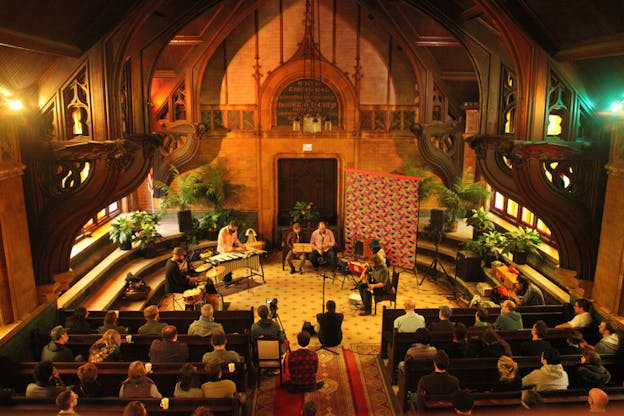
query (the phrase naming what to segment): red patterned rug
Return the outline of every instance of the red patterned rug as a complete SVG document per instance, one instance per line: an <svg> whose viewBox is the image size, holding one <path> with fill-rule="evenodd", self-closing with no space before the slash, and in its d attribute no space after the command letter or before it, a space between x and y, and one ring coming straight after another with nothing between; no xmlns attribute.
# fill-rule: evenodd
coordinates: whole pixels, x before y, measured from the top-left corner
<svg viewBox="0 0 624 416"><path fill-rule="evenodd" d="M382 373L377 361L379 346L366 344L357 344L353 351L339 348L333 348L338 354L322 350L318 352L319 356L318 380L325 383L319 391L303 394L290 394L283 388L279 387L279 376L269 377L264 376L256 395L254 410L253 414L258 416L281 415L299 415L304 403L308 401L314 401L317 408L317 415L378 416L395 415L389 393L384 386Z"/></svg>

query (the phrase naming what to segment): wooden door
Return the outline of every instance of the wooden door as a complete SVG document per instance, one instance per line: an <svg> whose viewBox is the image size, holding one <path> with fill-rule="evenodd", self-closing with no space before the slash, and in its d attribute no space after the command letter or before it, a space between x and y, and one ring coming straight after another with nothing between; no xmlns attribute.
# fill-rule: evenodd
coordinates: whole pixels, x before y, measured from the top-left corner
<svg viewBox="0 0 624 416"><path fill-rule="evenodd" d="M320 218L333 225L337 224L337 202L338 182L337 159L279 159L278 164L278 226L288 226L291 220L290 211L296 201L313 201L320 213Z"/></svg>

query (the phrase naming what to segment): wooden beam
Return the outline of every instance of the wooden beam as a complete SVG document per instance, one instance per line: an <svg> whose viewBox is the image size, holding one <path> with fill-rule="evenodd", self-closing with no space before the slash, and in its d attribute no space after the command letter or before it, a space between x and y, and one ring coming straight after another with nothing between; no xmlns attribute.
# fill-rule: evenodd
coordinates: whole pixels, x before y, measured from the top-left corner
<svg viewBox="0 0 624 416"><path fill-rule="evenodd" d="M76 58L82 56L84 52L77 46L40 37L21 32L16 31L5 28L0 28L0 45L15 48L50 54Z"/></svg>
<svg viewBox="0 0 624 416"><path fill-rule="evenodd" d="M554 56L558 61L574 61L612 56L622 55L624 50L624 35L620 34L621 35L607 37L595 38L570 47L559 50Z"/></svg>
<svg viewBox="0 0 624 416"><path fill-rule="evenodd" d="M202 45L205 41L199 36L190 36L178 35L173 38L169 43L169 45L178 46L185 46L189 45L193 46L198 45Z"/></svg>
<svg viewBox="0 0 624 416"><path fill-rule="evenodd" d="M417 46L434 47L458 47L462 46L454 37L448 36L421 36L413 43Z"/></svg>
<svg viewBox="0 0 624 416"><path fill-rule="evenodd" d="M445 71L440 74L439 78L444 80L461 81L476 81L477 79L476 73L472 71Z"/></svg>

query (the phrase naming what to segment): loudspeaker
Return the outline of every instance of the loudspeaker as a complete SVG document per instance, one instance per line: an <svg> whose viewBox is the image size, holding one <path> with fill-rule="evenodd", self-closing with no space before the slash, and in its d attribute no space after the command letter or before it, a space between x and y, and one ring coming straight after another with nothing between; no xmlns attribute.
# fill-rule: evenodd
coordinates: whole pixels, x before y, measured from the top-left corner
<svg viewBox="0 0 624 416"><path fill-rule="evenodd" d="M444 227L444 215L445 211L444 210L436 209L431 209L430 222L430 226L432 231L443 231Z"/></svg>
<svg viewBox="0 0 624 416"><path fill-rule="evenodd" d="M184 233L193 232L193 222L192 213L189 209L184 211L179 211L177 214L178 224L179 228L179 232Z"/></svg>
<svg viewBox="0 0 624 416"><path fill-rule="evenodd" d="M370 247L370 245L371 239L360 239L355 241L354 246L354 255L358 257L362 257L367 258L371 256L372 256L372 251Z"/></svg>
<svg viewBox="0 0 624 416"><path fill-rule="evenodd" d="M477 282L482 281L481 257L474 253L469 251L458 251L456 259L456 275L465 282Z"/></svg>

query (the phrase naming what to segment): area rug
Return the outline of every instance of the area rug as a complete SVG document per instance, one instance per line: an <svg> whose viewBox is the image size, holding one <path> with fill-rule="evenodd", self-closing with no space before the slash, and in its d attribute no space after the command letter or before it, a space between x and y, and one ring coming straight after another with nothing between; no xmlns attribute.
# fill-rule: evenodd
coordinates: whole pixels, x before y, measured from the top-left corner
<svg viewBox="0 0 624 416"><path fill-rule="evenodd" d="M337 354L323 350L318 351L319 359L318 381L322 380L324 384L320 390L304 394L290 394L283 388L279 387L279 376L264 376L255 397L254 414L258 416L281 415L299 415L305 402L312 401L316 404L318 416L342 415L351 416L392 416L396 414L393 408L390 394L385 387L381 367L377 364L378 346L366 344L357 344L353 351L340 348L332 348Z"/></svg>
<svg viewBox="0 0 624 416"><path fill-rule="evenodd" d="M225 297L226 296L238 293L242 291L254 288L262 285L262 282L257 282L253 279L249 278L251 279L240 280L236 282L237 283L226 287L223 282L217 283L216 288L218 293Z"/></svg>

